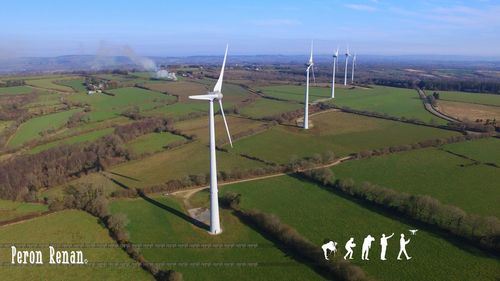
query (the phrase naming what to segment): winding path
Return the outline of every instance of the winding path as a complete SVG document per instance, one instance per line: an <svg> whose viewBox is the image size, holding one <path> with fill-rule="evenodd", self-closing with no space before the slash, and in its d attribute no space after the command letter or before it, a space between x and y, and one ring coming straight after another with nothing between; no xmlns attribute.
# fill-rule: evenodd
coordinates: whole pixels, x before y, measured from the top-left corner
<svg viewBox="0 0 500 281"><path fill-rule="evenodd" d="M433 106L429 103L423 90L419 88L417 90L420 97L426 110L432 114L438 117L446 120L450 122L459 123L461 123L461 121L445 114L439 111Z"/></svg>

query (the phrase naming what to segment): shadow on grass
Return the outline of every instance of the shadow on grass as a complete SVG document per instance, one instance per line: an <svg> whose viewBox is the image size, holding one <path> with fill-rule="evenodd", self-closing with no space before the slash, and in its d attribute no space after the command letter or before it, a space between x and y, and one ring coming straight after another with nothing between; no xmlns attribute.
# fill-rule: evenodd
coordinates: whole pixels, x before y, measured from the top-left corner
<svg viewBox="0 0 500 281"><path fill-rule="evenodd" d="M142 193L139 193L140 197L144 199L146 201L170 213L182 219L191 224L204 230L209 231L210 229L208 225L198 220L193 218L178 210L153 199Z"/></svg>
<svg viewBox="0 0 500 281"><path fill-rule="evenodd" d="M140 182L140 180L135 178L131 177L121 174L114 172L108 172L111 174L122 177L128 179L135 181Z"/></svg>

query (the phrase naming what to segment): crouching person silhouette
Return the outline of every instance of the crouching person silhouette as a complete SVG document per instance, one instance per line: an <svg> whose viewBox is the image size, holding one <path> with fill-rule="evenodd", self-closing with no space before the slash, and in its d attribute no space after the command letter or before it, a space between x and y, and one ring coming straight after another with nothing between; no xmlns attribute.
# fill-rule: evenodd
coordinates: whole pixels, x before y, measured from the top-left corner
<svg viewBox="0 0 500 281"><path fill-rule="evenodd" d="M336 246L337 246L337 242L331 241L328 242L322 245L322 249L324 254L325 259L328 260L329 260L328 255L332 253L335 255L337 251ZM330 251L330 253L327 252Z"/></svg>
<svg viewBox="0 0 500 281"><path fill-rule="evenodd" d="M345 256L344 255L344 259L348 259L346 258L349 257L349 259L353 259L353 252L352 248L356 247L356 244L354 243L354 239L352 236L347 242L345 246L345 248L347 252Z"/></svg>

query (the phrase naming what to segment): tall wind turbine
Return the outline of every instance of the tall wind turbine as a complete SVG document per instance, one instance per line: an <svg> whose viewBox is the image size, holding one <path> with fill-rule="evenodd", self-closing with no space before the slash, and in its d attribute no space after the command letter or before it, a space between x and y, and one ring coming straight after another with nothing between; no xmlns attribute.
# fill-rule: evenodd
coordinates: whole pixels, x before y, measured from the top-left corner
<svg viewBox="0 0 500 281"><path fill-rule="evenodd" d="M225 65L227 56L228 46L226 46L225 53L220 75L214 87L213 91L203 95L199 95L189 96L190 99L199 100L205 100L209 101L209 126L210 148L210 225L210 230L211 234L217 234L221 233L219 214L218 192L217 181L216 156L215 143L214 104L214 100L218 100L218 101L225 126L225 128L232 148L232 142L222 104L222 85Z"/></svg>
<svg viewBox="0 0 500 281"><path fill-rule="evenodd" d="M332 89L331 98L333 99L335 96L335 83L336 69L339 52L339 51L338 47L337 49L333 56L333 66L332 83Z"/></svg>
<svg viewBox="0 0 500 281"><path fill-rule="evenodd" d="M354 73L356 61L356 54L354 54L352 62L352 69L351 80L351 84L354 84Z"/></svg>
<svg viewBox="0 0 500 281"><path fill-rule="evenodd" d="M349 51L349 47L347 47L345 55L346 59L345 57L345 73L344 86L348 85L347 84L347 79L348 63L348 59L350 55Z"/></svg>
<svg viewBox="0 0 500 281"><path fill-rule="evenodd" d="M309 94L309 81L310 71L314 64L313 63L313 42L311 42L311 49L310 58L308 64L305 65L307 66L306 73L306 84L305 99L304 118L303 122L304 122L303 128L308 130L308 114ZM314 69L312 69L313 71L313 76L314 74Z"/></svg>

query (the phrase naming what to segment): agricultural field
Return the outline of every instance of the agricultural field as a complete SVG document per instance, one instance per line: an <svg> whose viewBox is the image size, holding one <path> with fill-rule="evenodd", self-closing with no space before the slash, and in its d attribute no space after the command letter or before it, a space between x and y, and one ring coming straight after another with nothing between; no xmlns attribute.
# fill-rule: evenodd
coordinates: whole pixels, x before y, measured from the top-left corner
<svg viewBox="0 0 500 281"><path fill-rule="evenodd" d="M76 92L86 92L86 88L84 84L85 80L83 79L66 79L68 80L64 80L58 81L58 85L59 84L70 87Z"/></svg>
<svg viewBox="0 0 500 281"><path fill-rule="evenodd" d="M461 102L478 104L496 106L500 106L500 95L491 94L469 93L465 92L447 91L435 91L438 92L441 100ZM427 94L432 94L434 91L427 90Z"/></svg>
<svg viewBox="0 0 500 281"><path fill-rule="evenodd" d="M133 87L127 87L108 91L116 96L101 94L88 95L85 93L74 94L68 98L74 102L79 102L90 105L91 110L88 114L91 122L96 122L105 120L111 118L117 117L126 110L138 106L140 111L144 111L153 109L157 107L162 107L167 103L175 99L174 97L165 95L158 92L151 91Z"/></svg>
<svg viewBox="0 0 500 281"><path fill-rule="evenodd" d="M477 164L473 161L447 152L447 150L458 151L481 146L486 151L494 152L498 145L498 140L496 145L482 145L471 142L448 145L441 149L431 148L389 155L356 161L350 161L331 168L337 179L343 179L351 178L360 183L367 181L379 185L412 194L429 195L446 204L450 204L459 207L468 213L483 215L492 215L500 218L500 208L498 204L500 193L498 186L500 175L497 168L483 163Z"/></svg>
<svg viewBox="0 0 500 281"><path fill-rule="evenodd" d="M57 146L67 144L72 144L84 142L90 142L95 140L101 137L111 134L114 130L113 128L105 128L107 129L98 130L70 137L56 141L51 142L40 145L34 147L27 152L30 154L35 154Z"/></svg>
<svg viewBox="0 0 500 281"><path fill-rule="evenodd" d="M253 156L276 163L287 163L293 158L311 156L315 153L330 151L334 152L337 156L344 156L365 150L418 142L425 140L456 135L456 133L449 131L374 118L339 112L329 112L310 116L314 127L306 131L298 127L286 126L278 126L257 135L243 139L234 147L235 152Z"/></svg>
<svg viewBox="0 0 500 281"><path fill-rule="evenodd" d="M11 147L15 147L36 139L40 137L40 133L41 133L50 129L54 129L56 130L63 126L71 116L73 114L81 110L82 109L71 109L73 110L64 111L43 116L30 119L19 127L17 131L8 144Z"/></svg>
<svg viewBox="0 0 500 281"><path fill-rule="evenodd" d="M20 217L33 214L37 214L48 210L47 205L36 203L17 202L8 200L0 200L0 223L6 221L14 219Z"/></svg>
<svg viewBox="0 0 500 281"><path fill-rule="evenodd" d="M303 108L303 105L297 104L297 103L278 101L264 98L260 98L248 105L240 109L240 115L247 116L251 118L261 118L276 115L282 113L291 111Z"/></svg>
<svg viewBox="0 0 500 281"><path fill-rule="evenodd" d="M189 120L185 122L179 122L176 128L187 134L194 134L199 136L199 139L195 141L170 150L159 152L140 160L135 160L115 166L111 170L113 178L128 187L142 187L155 184L163 183L169 180L180 179L186 176L191 175L206 174L209 161L208 140L208 133L206 127L207 117L194 120ZM228 152L221 151L217 152L217 163L219 171L232 171L240 169L247 169L264 166L259 162L245 158L233 152L233 149L228 149ZM232 135L254 128L258 128L263 124L261 122L227 116ZM217 115L216 122L216 142L228 142L222 119ZM238 146L245 138L240 141L234 141L234 147ZM189 162L184 160L189 158Z"/></svg>
<svg viewBox="0 0 500 281"><path fill-rule="evenodd" d="M481 104L471 103L458 102L452 101L439 100L438 104L440 111L448 115L464 121L474 121L478 119L483 120L500 120L500 106L489 106Z"/></svg>
<svg viewBox="0 0 500 281"><path fill-rule="evenodd" d="M137 154L150 153L158 152L164 149L164 147L168 144L176 141L180 141L184 139L183 137L166 132L161 133L153 133L144 135L139 137L128 143L127 142L127 147L132 151Z"/></svg>
<svg viewBox="0 0 500 281"><path fill-rule="evenodd" d="M392 116L418 119L425 122L433 122L441 124L445 124L446 122L432 115L425 110L415 90L377 86L373 86L370 88L358 88L360 87L351 88L337 87L335 90L335 99L329 102L341 107L348 107L353 109L384 113ZM303 102L304 96L304 86L297 86L287 85L285 86L271 86L260 88L264 95L292 101ZM310 101L328 99L331 95L331 88L321 87L312 87L310 90Z"/></svg>
<svg viewBox="0 0 500 281"><path fill-rule="evenodd" d="M71 80L76 78L78 77L72 76L63 76L65 77L44 78L40 79L26 80L26 84L35 87L49 90L53 90L62 92L66 92L71 93L75 91L69 86L62 85L57 82L68 79Z"/></svg>
<svg viewBox="0 0 500 281"><path fill-rule="evenodd" d="M18 86L14 87L0 87L0 95L13 95L30 93L35 90L33 88L26 86Z"/></svg>
<svg viewBox="0 0 500 281"><path fill-rule="evenodd" d="M443 150L452 152L460 156L465 157L480 162L484 164L500 166L500 149L498 149L500 145L500 139L496 138L488 138L475 141L464 142L460 143L450 144L443 146Z"/></svg>
<svg viewBox="0 0 500 281"><path fill-rule="evenodd" d="M145 199L120 200L112 202L111 209L112 213L121 213L126 214L130 222L126 228L130 235L130 239L134 244L141 243L180 245L181 247L144 249L141 251L147 260L153 262L164 262L181 263L181 265L166 267L166 269L174 269L181 272L185 280L221 280L225 279L256 280L272 279L277 280L323 280L320 276L306 266L287 256L269 241L253 230L242 223L228 211L221 211L222 221L224 232L218 236L207 235L207 230L194 225L177 199L166 197L157 196ZM247 248L186 248L181 245L211 245L215 246L225 244L238 244L251 245ZM182 265L182 263L205 263L248 263L248 265L218 266L214 265L210 266Z"/></svg>
<svg viewBox="0 0 500 281"><path fill-rule="evenodd" d="M414 229L413 225L378 212L373 211L346 198L334 194L315 184L289 176L281 176L274 178L225 186L221 189L221 194L227 191L232 191L242 195L242 208L256 208L264 212L276 214L284 222L290 225L307 238L319 246L323 244L325 239L337 241L343 245L350 237L354 237L357 246L354 250L354 263L361 266L369 275L379 280L494 280L500 273L500 263L497 259L490 257L464 245L457 245L423 229L419 230L415 236L410 235L408 229ZM399 233L405 233L411 241L407 248L412 259L408 261L397 261L396 257L398 253L398 237ZM376 244L371 248L369 261L362 261L360 257L362 240L368 233L377 238ZM388 261L381 261L378 256L380 249L378 239L382 233L388 234L395 233L395 237L389 240L389 246L387 252ZM344 249L340 248L337 254L342 256L346 253ZM296 202L295 207L290 207L290 202Z"/></svg>
<svg viewBox="0 0 500 281"><path fill-rule="evenodd" d="M134 263L124 251L117 247L109 248L87 248L81 249L89 264L69 266L48 264L49 255L48 250L49 245L56 247L61 244L104 243L116 244L109 236L107 230L100 225L95 218L81 211L70 210L72 211L64 211L40 217L12 225L8 225L0 227L0 241L5 242L7 241L13 245L19 244L32 243L43 245L43 248L30 246L33 250L38 249L43 251L44 265L34 266L16 266L2 265L2 278L9 280L32 280L36 279L53 280L64 276L64 280L118 280L125 276L133 280L153 280L151 275L139 267L131 267L109 266L104 267L94 266L88 266L92 263L107 262L121 262ZM10 260L10 250L2 249L0 259L5 262ZM71 250L70 247L63 250ZM18 250L23 250L20 246Z"/></svg>

